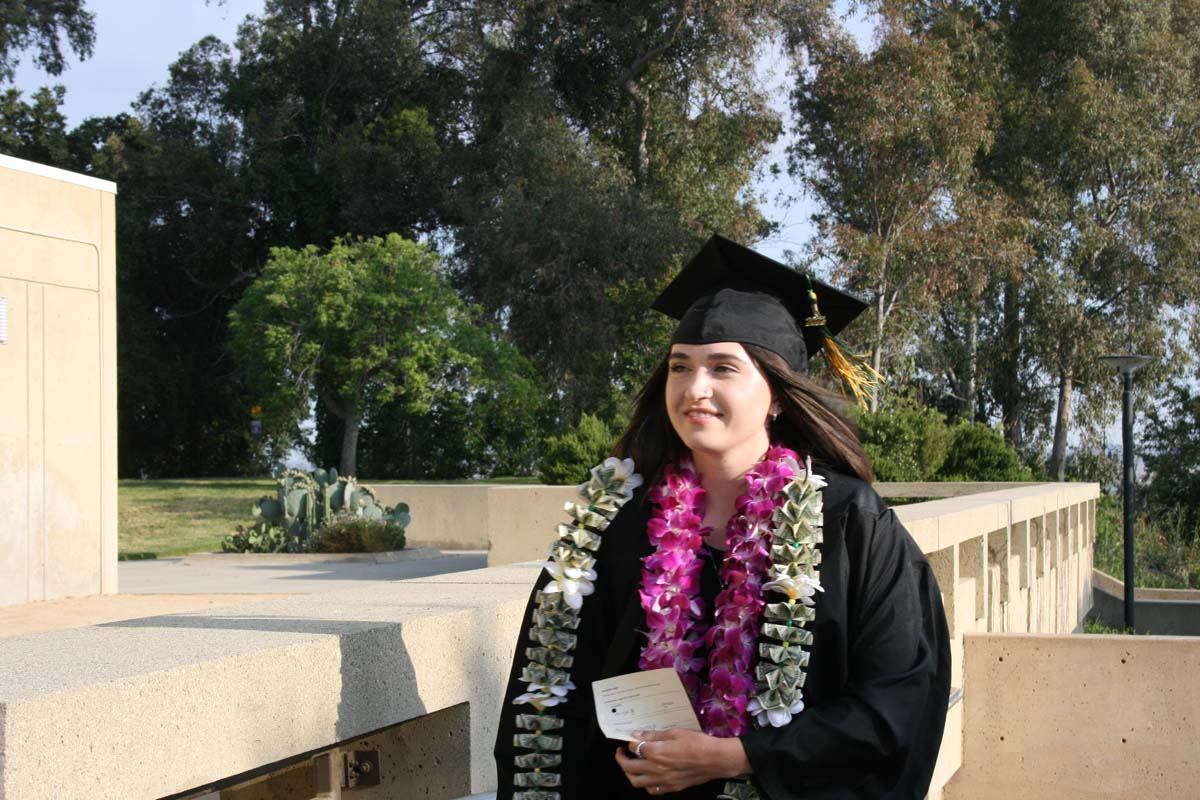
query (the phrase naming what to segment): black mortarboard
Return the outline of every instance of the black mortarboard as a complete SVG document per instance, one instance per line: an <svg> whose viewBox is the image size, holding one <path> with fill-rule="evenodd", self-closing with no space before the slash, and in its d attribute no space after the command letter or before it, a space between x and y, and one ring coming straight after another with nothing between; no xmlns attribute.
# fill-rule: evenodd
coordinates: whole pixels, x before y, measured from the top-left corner
<svg viewBox="0 0 1200 800"><path fill-rule="evenodd" d="M796 372L804 372L808 359L824 347L829 351L832 338L868 307L864 301L719 235L714 235L653 302L652 308L680 321L671 343L702 344L729 341L759 345L781 356Z"/></svg>

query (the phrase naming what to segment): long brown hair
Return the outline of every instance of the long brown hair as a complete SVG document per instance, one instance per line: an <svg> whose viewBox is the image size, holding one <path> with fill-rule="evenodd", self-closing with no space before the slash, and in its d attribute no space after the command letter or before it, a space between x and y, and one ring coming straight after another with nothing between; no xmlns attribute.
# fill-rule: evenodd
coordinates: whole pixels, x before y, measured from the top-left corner
<svg viewBox="0 0 1200 800"><path fill-rule="evenodd" d="M743 344L744 349L762 371L770 387L773 399L780 407L780 414L770 426L769 434L772 442L786 445L802 455L811 455L814 461L836 471L850 474L868 482L873 481L873 466L858 438L855 426L839 409L846 404L842 398L822 388L808 377L794 372L782 358L769 350L750 344ZM656 367L634 400L629 425L614 447L613 456L633 459L639 472L646 476L648 485L654 485L661 480L666 465L680 457L687 449L669 421L665 403L665 391L669 368L669 351Z"/></svg>

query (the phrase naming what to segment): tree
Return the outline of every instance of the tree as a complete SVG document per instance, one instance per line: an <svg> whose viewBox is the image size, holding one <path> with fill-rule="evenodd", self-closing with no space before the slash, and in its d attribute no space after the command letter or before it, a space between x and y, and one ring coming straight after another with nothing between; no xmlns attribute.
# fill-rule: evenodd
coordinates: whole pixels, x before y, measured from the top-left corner
<svg viewBox="0 0 1200 800"><path fill-rule="evenodd" d="M31 49L37 50L33 62L50 75L59 76L66 67L62 38L81 59L91 57L95 40L94 14L86 10L84 0L6 0L0 7L0 84L12 80L22 54Z"/></svg>
<svg viewBox="0 0 1200 800"><path fill-rule="evenodd" d="M562 426L628 392L663 352L665 329L646 308L668 274L714 230L751 242L768 229L745 190L756 166L781 128L755 70L756 52L781 28L775 17L787 3L645 1L619 4L558 2L477 3L471 13L475 24L458 24L461 59L471 87L463 177L455 192L454 257L458 284L471 300L479 303L560 390Z"/></svg>
<svg viewBox="0 0 1200 800"><path fill-rule="evenodd" d="M550 395L532 364L489 325L461 325L455 332L454 350L469 357L445 362L441 381L433 382L428 404L417 405L398 399L372 410L365 424L359 459L361 473L398 479L447 479L467 477L531 475L541 451L540 431L546 428L551 407Z"/></svg>
<svg viewBox="0 0 1200 800"><path fill-rule="evenodd" d="M0 93L0 153L53 166L67 167L70 163L70 150L65 118L60 109L65 95L63 87L40 87L26 103L19 90L10 88Z"/></svg>
<svg viewBox="0 0 1200 800"><path fill-rule="evenodd" d="M1195 299L1200 288L1194 254L1200 242L1200 203L1194 186L1200 159L1194 144L1200 125L1200 55L1194 34L1200 17L1196 4L1177 0L1081 2L1028 2L978 6L1004 36L1006 60L1002 74L1006 87L996 145L980 166L1019 203L1029 221L1035 257L1028 266L1023 287L1008 292L1020 303L1006 304L1007 335L1025 337L1010 347L1010 366L1030 358L1052 377L1055 399L1049 472L1061 480L1065 471L1067 436L1076 412L1089 425L1103 425L1114 402L1098 354L1129 349L1159 356L1159 375L1188 363L1173 337L1177 310ZM1009 387L1025 384L1012 371L999 380Z"/></svg>
<svg viewBox="0 0 1200 800"><path fill-rule="evenodd" d="M360 428L373 409L399 402L412 412L426 412L447 377L447 364L473 365L472 355L459 348L464 329L476 323L448 283L438 257L422 246L394 234L381 238L336 241L326 253L311 245L302 249L274 248L261 277L248 288L230 313L232 345L250 386L259 394L268 426L292 429L308 416L312 403L321 402L343 425L340 473L356 475Z"/></svg>
<svg viewBox="0 0 1200 800"><path fill-rule="evenodd" d="M223 109L239 122L239 148L243 155L242 177L263 212L257 223L261 236L276 245L298 247L351 233L367 236L398 232L411 238L438 228L442 188L450 182L441 154L456 147L456 117L463 87L459 74L429 62L422 51L419 5L399 0L349 3L338 0L268 0L261 16L247 18L236 43L239 58L226 64L229 72L221 97Z"/></svg>
<svg viewBox="0 0 1200 800"><path fill-rule="evenodd" d="M391 0L382 3L272 2L243 25L235 48L208 36L180 55L164 84L142 93L132 115L87 121L80 128L79 169L117 181L120 321L120 473L129 476L199 475L253 472L265 468L264 438L249 433L251 398L228 351L228 311L266 263L270 246L301 247L351 233L364 236L434 231L438 226L445 149L458 138L450 121L461 83L454 75L427 68L411 21L418 12L408 3Z"/></svg>
<svg viewBox="0 0 1200 800"><path fill-rule="evenodd" d="M813 68L798 71L792 100L798 135L790 149L791 170L820 201L823 209L816 215L822 241L818 251L833 256L835 274L866 297L871 306L872 329L868 339L872 368L886 372L885 355L903 355L935 295L925 289L940 282L945 265L936 258L954 218L953 197L967 184L976 152L990 145L990 109L987 101L956 73L952 49L937 38L905 29L901 18L890 13L882 18L880 45L865 56L842 29L834 27L823 32L823 38L807 42ZM871 410L878 409L878 397L872 399Z"/></svg>
<svg viewBox="0 0 1200 800"><path fill-rule="evenodd" d="M1187 540L1193 541L1200 527L1200 415L1200 393L1186 383L1181 382L1171 386L1164 402L1151 410L1143 436L1145 447L1144 460L1148 475L1148 501L1156 514L1174 513L1179 515L1188 533Z"/></svg>

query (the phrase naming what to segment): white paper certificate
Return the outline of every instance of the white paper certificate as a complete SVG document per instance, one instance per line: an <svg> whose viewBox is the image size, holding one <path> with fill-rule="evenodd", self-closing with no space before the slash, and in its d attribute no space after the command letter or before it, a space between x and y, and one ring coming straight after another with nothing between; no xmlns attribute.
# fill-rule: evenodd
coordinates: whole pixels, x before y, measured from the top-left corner
<svg viewBox="0 0 1200 800"><path fill-rule="evenodd" d="M677 729L702 731L690 701L677 673L670 667L642 672L638 672L596 681L592 685L599 726L607 737L614 740L635 741L632 731Z"/></svg>

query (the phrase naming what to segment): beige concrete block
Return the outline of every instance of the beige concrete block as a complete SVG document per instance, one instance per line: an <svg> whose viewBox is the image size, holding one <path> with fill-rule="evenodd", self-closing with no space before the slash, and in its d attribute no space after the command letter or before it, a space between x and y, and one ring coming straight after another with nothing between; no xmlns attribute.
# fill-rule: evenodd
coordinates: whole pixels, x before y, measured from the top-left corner
<svg viewBox="0 0 1200 800"><path fill-rule="evenodd" d="M970 591L973 599L969 607L972 611L973 617L962 616L959 620L971 622L967 629L975 629L974 621L985 619L988 600L988 591L986 569L985 541L983 535L965 541L958 546L960 587L967 580L971 581Z"/></svg>
<svg viewBox="0 0 1200 800"><path fill-rule="evenodd" d="M464 550L488 550L488 493L492 487L485 484L368 484L382 504L393 506L400 502L408 503L412 519L405 535L409 546Z"/></svg>
<svg viewBox="0 0 1200 800"><path fill-rule="evenodd" d="M42 165L5 156L0 158L0 219L5 229L29 232L45 237L92 244L100 242L102 220L98 212L96 195L116 193L114 184L61 170L48 169Z"/></svg>
<svg viewBox="0 0 1200 800"><path fill-rule="evenodd" d="M101 257L97 242L66 241L42 235L0 227L0 252L6 253L0 276L51 286L82 289L98 294L100 285Z"/></svg>
<svg viewBox="0 0 1200 800"><path fill-rule="evenodd" d="M44 383L45 366L44 319L44 286L30 284L28 293L29 303L27 311L29 337L28 376L25 385L28 401L28 493L27 497L29 536L28 601L47 599L46 563L47 537L46 523L45 480L46 473Z"/></svg>
<svg viewBox="0 0 1200 800"><path fill-rule="evenodd" d="M545 559L553 542L557 539L557 526L570 520L563 508L565 503L580 500L577 487L545 486L497 486L489 492L489 526L492 532L491 547L488 560L489 566Z"/></svg>
<svg viewBox="0 0 1200 800"><path fill-rule="evenodd" d="M989 790L1001 787L1012 797L1189 797L1200 782L1200 763L1194 747L1195 720L1200 718L1200 638L1186 637L991 634L965 637L966 696L962 770L947 788L946 797L1000 797Z"/></svg>
<svg viewBox="0 0 1200 800"><path fill-rule="evenodd" d="M118 489L117 366L117 343L115 194L102 191L98 197L101 214L101 284L103 288L100 294L100 410L102 422L100 436L101 490L100 524L101 536L101 593L114 595L118 590Z"/></svg>
<svg viewBox="0 0 1200 800"><path fill-rule="evenodd" d="M528 585L465 582L455 585L412 582L256 603L30 636L0 637L0 717L3 721L4 770L0 774L0 797L110 798L159 797L203 786L302 754L320 750L456 704L470 703L470 742L493 741L508 670L525 607ZM457 768L470 776L471 791L485 791L495 780L489 746L471 746L469 763L457 762ZM46 775L47 758L62 766Z"/></svg>
<svg viewBox="0 0 1200 800"><path fill-rule="evenodd" d="M45 288L44 349L45 477L46 599L101 592L101 454L100 341L98 296L94 292L50 286Z"/></svg>
<svg viewBox="0 0 1200 800"><path fill-rule="evenodd" d="M117 559L116 498L115 185L0 155L0 292L9 297L10 342L0 346L0 382L7 390L0 413L6 420L0 427L0 505L6 512L6 526L0 526L0 605L116 590Z"/></svg>
<svg viewBox="0 0 1200 800"><path fill-rule="evenodd" d="M3 521L0 525L0 605L22 603L30 601L30 577L31 549L40 543L30 530L29 483L30 472L29 423L30 395L25 389L25 377L29 370L30 347L29 338L29 286L22 282L0 277L0 297L7 298L9 335L6 343L0 345L0 424L0 507L3 511Z"/></svg>
<svg viewBox="0 0 1200 800"><path fill-rule="evenodd" d="M1200 589L1165 589L1137 587L1135 591L1135 600L1200 601ZM1124 585L1123 581L1096 568L1092 568L1088 573L1095 585L1115 597L1124 597Z"/></svg>
<svg viewBox="0 0 1200 800"><path fill-rule="evenodd" d="M1052 490L1044 488L1039 492L1013 492L1013 496L1009 499L1011 519L1015 522L1019 520L1029 520L1042 517L1047 506L1048 496Z"/></svg>
<svg viewBox="0 0 1200 800"><path fill-rule="evenodd" d="M941 745L926 800L938 800L943 797L942 790L949 780L960 768L962 760L963 714L964 699L949 709L947 716Z"/></svg>
<svg viewBox="0 0 1200 800"><path fill-rule="evenodd" d="M1010 491L1016 488L1035 487L1045 485L1037 482L876 482L873 486L882 498L936 498L959 497L965 495L978 495Z"/></svg>

